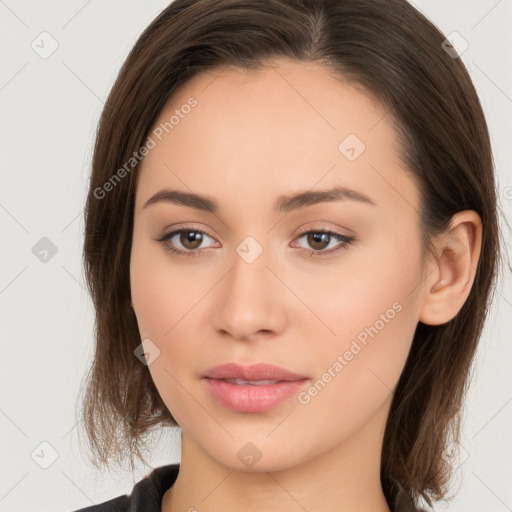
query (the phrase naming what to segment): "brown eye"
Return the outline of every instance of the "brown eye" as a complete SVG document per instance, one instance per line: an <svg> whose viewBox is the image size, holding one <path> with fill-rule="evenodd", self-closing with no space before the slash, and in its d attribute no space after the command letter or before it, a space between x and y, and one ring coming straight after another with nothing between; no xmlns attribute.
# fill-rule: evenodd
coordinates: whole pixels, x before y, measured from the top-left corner
<svg viewBox="0 0 512 512"><path fill-rule="evenodd" d="M305 239L310 249L299 246L303 251L308 251L311 256L328 256L346 248L356 241L355 237L350 236L346 236L336 232L327 230L311 230L307 231L303 231L298 239L306 238ZM332 242L337 242L334 249L325 250Z"/></svg>
<svg viewBox="0 0 512 512"><path fill-rule="evenodd" d="M208 238L212 238L205 232L198 229L192 229L177 229L160 237L157 241L161 243L166 251L179 255L190 256L196 256L200 254L203 248L200 247L206 236Z"/></svg>
<svg viewBox="0 0 512 512"><path fill-rule="evenodd" d="M181 256L200 256L206 247L201 247L201 243L205 241L205 237L214 240L207 233L199 229L187 229L181 228L166 234L156 240L161 243L166 251ZM356 241L356 237L346 236L333 231L323 230L309 230L302 233L297 239L305 238L309 248L298 246L301 251L308 251L310 256L330 256L337 252L346 248ZM333 249L326 250L332 242L335 242Z"/></svg>
<svg viewBox="0 0 512 512"><path fill-rule="evenodd" d="M331 237L330 235L324 232L308 232L307 235L307 241L313 249L320 250L324 250L329 244Z"/></svg>
<svg viewBox="0 0 512 512"><path fill-rule="evenodd" d="M203 233L198 231L188 231L182 230L180 233L180 242L186 249L193 250L199 248L203 239Z"/></svg>

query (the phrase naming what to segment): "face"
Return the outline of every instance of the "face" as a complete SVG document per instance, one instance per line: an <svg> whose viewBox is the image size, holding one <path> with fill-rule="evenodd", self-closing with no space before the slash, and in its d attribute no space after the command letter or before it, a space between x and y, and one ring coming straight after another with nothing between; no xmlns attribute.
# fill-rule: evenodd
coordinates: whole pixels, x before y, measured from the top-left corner
<svg viewBox="0 0 512 512"><path fill-rule="evenodd" d="M383 108L357 89L335 78L319 65L279 60L257 72L230 68L194 77L176 93L160 114L153 128L151 148L142 162L137 187L130 271L132 302L145 350L151 354L149 370L161 397L186 436L198 450L226 466L240 468L243 449L262 454L257 470L289 467L334 449L364 430L374 417L386 417L394 388L404 367L421 310L420 245L418 217L419 193L400 160L394 131ZM253 396L265 391L234 384L242 395L236 409L231 395L222 395L232 406L221 403L203 377L212 367L231 362L239 364L268 363L307 378L290 386L291 394L272 405ZM200 209L175 199L147 201L163 189L204 196L218 205L216 211ZM317 192L344 188L354 192L321 195ZM300 193L317 194L301 201Z"/></svg>

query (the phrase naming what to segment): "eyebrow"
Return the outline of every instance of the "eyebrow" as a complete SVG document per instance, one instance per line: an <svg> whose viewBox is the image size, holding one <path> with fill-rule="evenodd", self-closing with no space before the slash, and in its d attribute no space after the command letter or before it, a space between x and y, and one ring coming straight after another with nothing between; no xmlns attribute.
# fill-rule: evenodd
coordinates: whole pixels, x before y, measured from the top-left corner
<svg viewBox="0 0 512 512"><path fill-rule="evenodd" d="M289 195L283 195L279 197L274 205L275 212L288 212L324 202L329 202L349 200L372 205L378 204L373 199L362 193L346 187L338 186L331 189L314 191L306 191ZM193 208L198 210L210 212L215 214L219 213L220 208L216 200L208 196L176 190L162 189L149 198L143 205L144 209L154 204L163 202L177 204Z"/></svg>

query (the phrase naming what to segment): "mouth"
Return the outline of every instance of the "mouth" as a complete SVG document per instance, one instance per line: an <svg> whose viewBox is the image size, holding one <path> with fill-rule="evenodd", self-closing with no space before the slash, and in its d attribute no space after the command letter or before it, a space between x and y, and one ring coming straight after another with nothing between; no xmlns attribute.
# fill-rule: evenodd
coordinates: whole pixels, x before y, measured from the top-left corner
<svg viewBox="0 0 512 512"><path fill-rule="evenodd" d="M215 367L209 370L202 380L211 397L220 405L232 411L250 413L261 413L272 409L298 393L311 379L276 366L264 364L258 364L250 366L243 366L232 363Z"/></svg>
<svg viewBox="0 0 512 512"><path fill-rule="evenodd" d="M276 384L279 382L285 382L287 381L269 380L270 379L264 380L257 380L259 381L253 380L249 380L233 378L231 379L218 379L232 384L243 385L247 385L258 386L265 385Z"/></svg>
<svg viewBox="0 0 512 512"><path fill-rule="evenodd" d="M259 363L247 365L242 365L235 363L227 363L210 368L202 377L221 380L232 381L232 383L259 385L261 383L262 385L271 383L273 384L284 381L296 381L309 378L305 376L275 365L263 363Z"/></svg>

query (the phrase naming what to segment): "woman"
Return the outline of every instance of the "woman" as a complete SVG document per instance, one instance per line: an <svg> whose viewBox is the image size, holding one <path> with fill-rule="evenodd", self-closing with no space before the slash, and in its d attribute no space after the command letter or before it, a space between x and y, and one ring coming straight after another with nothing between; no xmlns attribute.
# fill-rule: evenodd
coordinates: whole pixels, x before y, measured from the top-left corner
<svg viewBox="0 0 512 512"><path fill-rule="evenodd" d="M97 347L83 400L86 433L99 463L141 458L144 435L160 426L180 426L181 463L156 468L128 494L81 511L276 510L417 511L446 496L467 377L490 304L500 253L492 156L487 127L480 102L463 63L440 31L406 1L398 0L212 0L175 0L144 31L125 62L104 108L97 135L87 204L84 255L89 288L96 308Z"/></svg>

